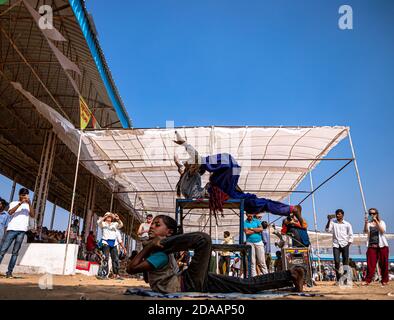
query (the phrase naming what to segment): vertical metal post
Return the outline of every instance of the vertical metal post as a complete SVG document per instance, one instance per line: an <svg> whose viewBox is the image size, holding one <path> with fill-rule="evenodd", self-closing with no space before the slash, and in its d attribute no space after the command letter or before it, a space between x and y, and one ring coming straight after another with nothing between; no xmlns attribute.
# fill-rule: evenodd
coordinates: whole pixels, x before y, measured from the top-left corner
<svg viewBox="0 0 394 320"><path fill-rule="evenodd" d="M53 204L52 214L50 226L50 230L53 230L54 223L56 211L57 204L57 200L56 198Z"/></svg>
<svg viewBox="0 0 394 320"><path fill-rule="evenodd" d="M357 177L360 191L362 199L364 210L365 217L366 216L368 216L368 211L367 209L365 197L361 181L361 179L358 167L357 161L353 144L350 132L350 129L347 129L348 133L349 141L352 153L353 158L354 160L354 164Z"/></svg>
<svg viewBox="0 0 394 320"><path fill-rule="evenodd" d="M240 201L240 222L239 239L239 244L243 244L244 240L244 201L242 198Z"/></svg>
<svg viewBox="0 0 394 320"><path fill-rule="evenodd" d="M132 250L134 250L135 241L131 236L133 232L133 230L135 215L136 213L134 212L132 216L130 230L130 236L132 240L130 242L130 247L128 249L129 257L131 254Z"/></svg>
<svg viewBox="0 0 394 320"><path fill-rule="evenodd" d="M11 203L13 201L15 193L16 185L16 176L13 181L12 188L11 190L9 202Z"/></svg>
<svg viewBox="0 0 394 320"><path fill-rule="evenodd" d="M178 200L180 199L176 199L176 206L175 215L175 219L177 223L178 227L180 225L179 222L179 202Z"/></svg>
<svg viewBox="0 0 394 320"><path fill-rule="evenodd" d="M318 259L318 274L319 274L321 267L320 252L319 239L317 223L317 216L315 203L314 190L312 174L312 172L310 172L309 175L310 179L311 193L312 202L314 219L314 224L316 236L317 255Z"/></svg>
<svg viewBox="0 0 394 320"><path fill-rule="evenodd" d="M180 210L180 226L182 229L183 231L183 224L184 216L183 207L181 207Z"/></svg>
<svg viewBox="0 0 394 320"><path fill-rule="evenodd" d="M270 219L270 214L268 211L268 216L267 221L268 225L267 229L268 227L268 247L269 253L271 260L270 258L271 263L269 272L271 272L272 261L271 248L271 232L270 228L271 230Z"/></svg>
<svg viewBox="0 0 394 320"><path fill-rule="evenodd" d="M215 228L215 232L216 244L220 243L218 241L218 229L217 220L216 223ZM219 254L217 254L216 265L216 272L218 275L219 271ZM226 265L226 268L228 268L230 267Z"/></svg>
<svg viewBox="0 0 394 320"><path fill-rule="evenodd" d="M110 210L108 211L112 212L113 208L114 198L114 192L116 187L115 185L116 183L115 178L115 174L113 177L114 185L112 189L111 197L110 206Z"/></svg>
<svg viewBox="0 0 394 320"><path fill-rule="evenodd" d="M65 254L64 258L63 271L63 275L65 274L66 264L67 255L68 251L69 240L71 225L72 216L74 208L74 204L76 192L76 188L78 175L79 165L80 155L81 151L82 139L83 132L81 130L80 135L79 144L78 149L77 160L75 173L73 189L71 204L68 223L67 232L67 236Z"/></svg>
<svg viewBox="0 0 394 320"><path fill-rule="evenodd" d="M39 167L37 175L34 189L33 206L37 214L36 220L33 222L38 226L42 226L44 218L46 203L47 201L48 189L54 161L55 156L56 140L56 134L52 131L47 131L45 135L44 140L40 161Z"/></svg>
<svg viewBox="0 0 394 320"><path fill-rule="evenodd" d="M209 234L211 238L212 236L212 215L210 211L209 218Z"/></svg>

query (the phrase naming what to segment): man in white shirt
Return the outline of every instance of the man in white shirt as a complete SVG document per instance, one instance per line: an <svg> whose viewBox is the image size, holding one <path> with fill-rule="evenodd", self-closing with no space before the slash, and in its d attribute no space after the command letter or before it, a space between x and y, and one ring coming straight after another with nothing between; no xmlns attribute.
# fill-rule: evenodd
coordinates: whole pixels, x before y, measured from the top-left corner
<svg viewBox="0 0 394 320"><path fill-rule="evenodd" d="M8 212L11 217L11 219L8 224L7 231L2 245L0 251L0 263L2 262L3 258L10 246L14 243L11 259L8 266L8 270L6 274L6 278L12 278L12 272L15 266L20 248L24 238L29 226L29 217L35 218L35 213L30 201L29 196L29 190L25 188L21 188L19 192L19 201L14 201L9 204L9 210Z"/></svg>
<svg viewBox="0 0 394 320"><path fill-rule="evenodd" d="M353 240L353 232L352 227L350 223L344 220L344 211L341 209L337 209L335 213L336 219L332 220L332 216L328 214L328 221L326 227L326 231L333 234L333 251L335 267L336 277L337 283L341 277L339 270L340 266L340 254L342 254L343 265L345 269L349 270L349 268L344 266L349 266L349 248Z"/></svg>
<svg viewBox="0 0 394 320"><path fill-rule="evenodd" d="M146 221L145 223L141 223L141 225L140 225L137 233L140 238L140 241L145 241L149 239L149 235L148 234L150 227L151 224L153 220L153 216L152 214L148 214L146 217Z"/></svg>

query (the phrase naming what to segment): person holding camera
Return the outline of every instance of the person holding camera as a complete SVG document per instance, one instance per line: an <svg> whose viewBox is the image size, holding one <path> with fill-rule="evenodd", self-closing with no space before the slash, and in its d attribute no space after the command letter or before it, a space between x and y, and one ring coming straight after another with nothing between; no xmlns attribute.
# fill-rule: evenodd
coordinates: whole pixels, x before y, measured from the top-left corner
<svg viewBox="0 0 394 320"><path fill-rule="evenodd" d="M29 225L29 218L35 218L35 212L32 206L31 202L29 198L29 190L25 188L21 188L19 192L19 201L14 201L9 204L9 209L8 214L12 217L8 224L7 231L2 245L0 251L0 265L7 251L14 241L11 259L8 266L8 270L6 274L6 278L12 278L12 273L16 263L18 255L20 249L25 235L28 229Z"/></svg>
<svg viewBox="0 0 394 320"><path fill-rule="evenodd" d="M333 251L335 268L336 278L337 283L341 279L341 275L339 271L340 265L340 256L342 253L342 258L344 269L348 268L344 274L349 270L349 248L354 239L352 227L350 223L344 220L344 211L341 209L337 209L335 213L336 220L335 218L334 220L332 215L327 216L328 221L326 227L326 232L332 233L333 237Z"/></svg>
<svg viewBox="0 0 394 320"><path fill-rule="evenodd" d="M107 212L104 216L99 218L98 222L98 226L102 229L102 237L101 241L102 249L104 256L104 267L103 274L98 279L104 279L108 276L109 272L108 264L110 255L112 262L112 273L116 279L120 278L119 271L119 254L117 246L118 238L118 230L122 228L123 224L118 215L110 212Z"/></svg>
<svg viewBox="0 0 394 320"><path fill-rule="evenodd" d="M369 285L372 281L375 274L377 262L379 266L381 274L381 282L382 286L388 285L389 279L389 249L388 242L385 236L386 229L386 225L384 221L380 219L378 210L374 208L370 208L368 212L370 216L365 218L364 231L368 236L367 245L368 248L366 253L367 257L367 273L364 285Z"/></svg>

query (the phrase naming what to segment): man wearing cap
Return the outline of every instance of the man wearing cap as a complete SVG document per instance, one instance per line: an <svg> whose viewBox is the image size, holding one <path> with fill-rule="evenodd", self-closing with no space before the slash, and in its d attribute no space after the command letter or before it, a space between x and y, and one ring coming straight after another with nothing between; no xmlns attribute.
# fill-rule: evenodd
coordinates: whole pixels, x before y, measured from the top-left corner
<svg viewBox="0 0 394 320"><path fill-rule="evenodd" d="M35 218L35 213L29 198L29 190L25 188L21 188L19 192L19 201L14 201L10 203L8 212L11 218L8 224L7 231L5 235L3 243L0 250L0 264L2 261L4 256L9 248L12 244L14 242L11 259L8 266L8 270L6 274L6 278L12 278L12 272L15 266L17 260L18 254L20 249L25 235L28 229L29 223L29 217Z"/></svg>
<svg viewBox="0 0 394 320"><path fill-rule="evenodd" d="M10 219L10 216L7 211L6 213L6 208L8 205L7 201L1 198L0 199L0 250L1 248L1 247L8 223Z"/></svg>

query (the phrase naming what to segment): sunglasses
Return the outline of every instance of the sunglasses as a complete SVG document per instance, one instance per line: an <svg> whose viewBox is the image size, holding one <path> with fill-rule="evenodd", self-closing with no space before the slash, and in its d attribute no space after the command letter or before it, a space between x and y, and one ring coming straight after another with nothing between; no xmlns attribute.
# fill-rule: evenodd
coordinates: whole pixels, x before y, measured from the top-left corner
<svg viewBox="0 0 394 320"><path fill-rule="evenodd" d="M369 215L373 215L377 214L377 212L369 212Z"/></svg>

